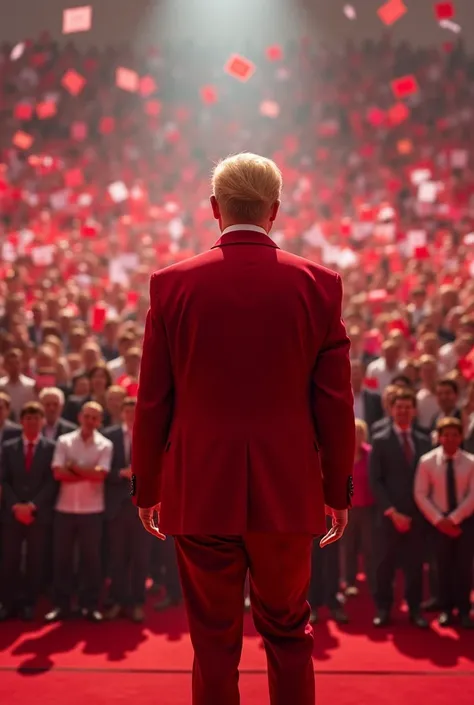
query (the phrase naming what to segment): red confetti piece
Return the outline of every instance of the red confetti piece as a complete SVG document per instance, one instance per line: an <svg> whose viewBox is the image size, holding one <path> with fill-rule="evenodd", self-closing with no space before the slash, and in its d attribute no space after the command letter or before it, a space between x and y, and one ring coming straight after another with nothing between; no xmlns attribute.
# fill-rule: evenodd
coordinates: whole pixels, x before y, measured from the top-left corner
<svg viewBox="0 0 474 705"><path fill-rule="evenodd" d="M105 135L113 133L115 129L115 120L113 117L105 116L101 118L99 125L99 130L101 134Z"/></svg>
<svg viewBox="0 0 474 705"><path fill-rule="evenodd" d="M39 119L43 120L54 116L57 112L57 107L55 101L44 101L37 104L36 108L36 112Z"/></svg>
<svg viewBox="0 0 474 705"><path fill-rule="evenodd" d="M455 13L454 7L452 2L444 2L435 4L434 9L436 17L439 21L452 19L454 17Z"/></svg>
<svg viewBox="0 0 474 705"><path fill-rule="evenodd" d="M71 95L76 96L82 91L86 83L86 79L74 70L68 70L62 79L61 84Z"/></svg>
<svg viewBox="0 0 474 705"><path fill-rule="evenodd" d="M399 0L390 0L379 8L377 12L378 16L385 25L390 26L400 19L407 11L407 7Z"/></svg>
<svg viewBox="0 0 474 705"><path fill-rule="evenodd" d="M283 59L283 51L281 45L273 45L266 48L266 56L269 61L279 61Z"/></svg>
<svg viewBox="0 0 474 705"><path fill-rule="evenodd" d="M391 87L394 94L397 99L401 99L410 95L412 95L418 92L419 88L416 77L413 75L407 75L402 77L395 79L391 82Z"/></svg>
<svg viewBox="0 0 474 705"><path fill-rule="evenodd" d="M224 70L233 77L242 82L247 82L255 72L256 68L254 63L244 57L234 53L229 59Z"/></svg>
<svg viewBox="0 0 474 705"><path fill-rule="evenodd" d="M217 90L215 86L209 85L205 85L200 90L200 94L202 102L209 105L217 103L218 97Z"/></svg>
<svg viewBox="0 0 474 705"><path fill-rule="evenodd" d="M14 113L15 119L23 121L28 121L32 119L33 113L33 107L28 103L18 103L15 107Z"/></svg>
<svg viewBox="0 0 474 705"><path fill-rule="evenodd" d="M148 97L157 91L157 84L152 76L147 75L141 78L139 82L139 90L140 94L144 97Z"/></svg>
<svg viewBox="0 0 474 705"><path fill-rule="evenodd" d="M32 136L22 131L19 131L14 134L12 142L14 146L20 149L24 150L28 150L32 145L34 140Z"/></svg>
<svg viewBox="0 0 474 705"><path fill-rule="evenodd" d="M398 125L405 121L410 115L410 111L408 107L403 103L396 103L389 109L387 113L389 120L392 125Z"/></svg>

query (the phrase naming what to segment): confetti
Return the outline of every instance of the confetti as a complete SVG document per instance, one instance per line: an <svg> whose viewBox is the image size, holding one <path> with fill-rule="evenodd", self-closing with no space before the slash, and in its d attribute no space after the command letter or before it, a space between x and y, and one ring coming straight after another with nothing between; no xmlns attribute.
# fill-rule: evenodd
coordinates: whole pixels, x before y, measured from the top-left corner
<svg viewBox="0 0 474 705"><path fill-rule="evenodd" d="M32 145L34 140L32 136L22 131L19 131L14 134L12 142L14 146L20 149L24 150L28 150Z"/></svg>
<svg viewBox="0 0 474 705"><path fill-rule="evenodd" d="M399 153L405 155L409 154L412 152L413 146L411 140L405 139L403 140L399 140L397 144L397 148Z"/></svg>
<svg viewBox="0 0 474 705"><path fill-rule="evenodd" d="M242 82L247 82L255 72L256 68L254 63L244 57L234 53L229 59L225 66L225 72Z"/></svg>
<svg viewBox="0 0 474 705"><path fill-rule="evenodd" d="M82 185L84 181L83 173L80 168L74 168L65 172L65 178L64 176L65 185L69 188L75 188Z"/></svg>
<svg viewBox="0 0 474 705"><path fill-rule="evenodd" d="M27 45L23 42L16 45L11 52L10 57L11 60L14 61L18 60L23 54Z"/></svg>
<svg viewBox="0 0 474 705"><path fill-rule="evenodd" d="M267 59L270 61L278 61L282 60L283 56L283 51L281 45L274 45L267 47L266 52Z"/></svg>
<svg viewBox="0 0 474 705"><path fill-rule="evenodd" d="M33 108L31 104L23 102L20 102L15 106L14 115L17 120L24 121L28 121L32 119L33 113Z"/></svg>
<svg viewBox="0 0 474 705"><path fill-rule="evenodd" d="M57 114L57 107L55 102L51 100L45 100L37 104L36 108L37 118L43 120L52 117Z"/></svg>
<svg viewBox="0 0 474 705"><path fill-rule="evenodd" d="M441 27L448 30L453 32L453 33L457 34L461 32L461 26L458 24L450 20L445 19L447 20L441 20L439 23L440 27Z"/></svg>
<svg viewBox="0 0 474 705"><path fill-rule="evenodd" d="M157 85L155 81L152 76L147 75L140 78L139 83L139 89L140 95L144 97L148 97L157 91Z"/></svg>
<svg viewBox="0 0 474 705"><path fill-rule="evenodd" d="M115 203L119 203L127 200L128 196L128 190L124 183L120 181L118 181L109 185L108 190L110 196Z"/></svg>
<svg viewBox="0 0 474 705"><path fill-rule="evenodd" d="M216 87L211 85L205 85L200 90L200 94L202 102L209 105L216 103L218 99L218 95Z"/></svg>
<svg viewBox="0 0 474 705"><path fill-rule="evenodd" d="M145 106L145 112L148 116L152 117L156 117L160 115L161 111L161 105L160 101L156 100L148 100Z"/></svg>
<svg viewBox="0 0 474 705"><path fill-rule="evenodd" d="M126 91L131 92L137 92L139 88L139 76L135 71L121 67L119 67L116 72L116 85L120 88Z"/></svg>
<svg viewBox="0 0 474 705"><path fill-rule="evenodd" d="M113 133L115 129L115 118L108 116L103 116L99 123L99 132L104 135Z"/></svg>
<svg viewBox="0 0 474 705"><path fill-rule="evenodd" d="M274 101L263 101L260 105L260 114L266 117L273 118L277 118L280 113L280 107L278 103Z"/></svg>
<svg viewBox="0 0 474 705"><path fill-rule="evenodd" d="M452 19L454 17L455 13L454 7L452 2L444 2L435 4L434 9L436 17L439 21Z"/></svg>
<svg viewBox="0 0 474 705"><path fill-rule="evenodd" d="M84 6L80 7L76 7L63 10L63 26L62 30L63 34L67 34L90 31L92 23L92 6Z"/></svg>
<svg viewBox="0 0 474 705"><path fill-rule="evenodd" d="M355 8L351 5L345 5L343 9L344 14L347 18L351 20L356 20L357 16Z"/></svg>
<svg viewBox="0 0 474 705"><path fill-rule="evenodd" d="M403 103L395 103L387 112L389 120L392 125L398 125L405 121L409 117L410 113L409 108Z"/></svg>
<svg viewBox="0 0 474 705"><path fill-rule="evenodd" d="M395 79L391 83L391 87L394 94L397 99L400 99L411 95L417 93L419 89L416 77L413 75L408 75Z"/></svg>
<svg viewBox="0 0 474 705"><path fill-rule="evenodd" d="M71 124L71 138L77 141L82 141L86 139L88 134L88 129L86 123L78 121Z"/></svg>
<svg viewBox="0 0 474 705"><path fill-rule="evenodd" d="M66 72L63 77L61 83L62 85L71 95L76 96L82 91L87 80L78 73L72 69Z"/></svg>
<svg viewBox="0 0 474 705"><path fill-rule="evenodd" d="M378 9L377 13L382 22L386 25L389 26L393 24L401 18L407 12L407 8L401 0L390 0Z"/></svg>

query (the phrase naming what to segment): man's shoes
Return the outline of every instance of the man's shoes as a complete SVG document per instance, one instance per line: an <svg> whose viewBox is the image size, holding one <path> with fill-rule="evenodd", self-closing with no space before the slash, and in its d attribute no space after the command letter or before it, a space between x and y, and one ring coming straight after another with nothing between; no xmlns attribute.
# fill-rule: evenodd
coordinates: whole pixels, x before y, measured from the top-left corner
<svg viewBox="0 0 474 705"><path fill-rule="evenodd" d="M319 619L319 617L318 613L316 609L312 609L310 614L309 623L313 625L318 623Z"/></svg>
<svg viewBox="0 0 474 705"><path fill-rule="evenodd" d="M100 611L95 609L91 610L87 609L83 609L82 614L83 618L95 623L99 623L103 621L103 615Z"/></svg>
<svg viewBox="0 0 474 705"><path fill-rule="evenodd" d="M388 626L390 623L390 614L388 610L379 610L376 615L373 619L373 626L377 628L382 628Z"/></svg>
<svg viewBox="0 0 474 705"><path fill-rule="evenodd" d="M440 606L438 601L437 598L432 597L427 600L421 604L421 609L425 612L437 612L440 610Z"/></svg>
<svg viewBox="0 0 474 705"><path fill-rule="evenodd" d="M24 606L20 613L20 618L22 621L29 622L33 621L35 616L35 611L33 607L29 606Z"/></svg>
<svg viewBox="0 0 474 705"><path fill-rule="evenodd" d="M47 623L51 623L65 620L70 616L70 612L62 608L56 607L46 614L44 618Z"/></svg>
<svg viewBox="0 0 474 705"><path fill-rule="evenodd" d="M348 624L349 620L348 616L342 607L337 607L329 611L334 621L339 624Z"/></svg>
<svg viewBox="0 0 474 705"><path fill-rule="evenodd" d="M428 629L429 625L427 621L420 612L411 612L409 618L410 623L420 629Z"/></svg>
<svg viewBox="0 0 474 705"><path fill-rule="evenodd" d="M121 605L117 603L115 603L105 612L104 617L107 620L114 620L122 616L123 610Z"/></svg>
<svg viewBox="0 0 474 705"><path fill-rule="evenodd" d="M0 605L0 622L6 621L15 617L16 616L14 610L3 605Z"/></svg>
<svg viewBox="0 0 474 705"><path fill-rule="evenodd" d="M144 619L145 616L143 607L141 605L137 605L132 608L131 615L131 620L135 623L141 623L145 620Z"/></svg>
<svg viewBox="0 0 474 705"><path fill-rule="evenodd" d="M348 597L355 597L359 595L359 588L353 585L348 585L350 586L347 586L344 592L345 596Z"/></svg>
<svg viewBox="0 0 474 705"><path fill-rule="evenodd" d="M460 614L459 617L459 621L460 625L463 629L467 629L471 630L474 629L474 622L471 618L469 614Z"/></svg>
<svg viewBox="0 0 474 705"><path fill-rule="evenodd" d="M172 598L167 595L163 599L159 601L154 604L154 609L157 611L163 611L171 607L176 606L180 604L181 600Z"/></svg>
<svg viewBox="0 0 474 705"><path fill-rule="evenodd" d="M244 600L244 608L246 612L250 612L251 610L251 601L249 596L246 596Z"/></svg>
<svg viewBox="0 0 474 705"><path fill-rule="evenodd" d="M438 618L438 625L443 628L445 628L451 626L453 622L453 617L451 612L445 611L441 612Z"/></svg>

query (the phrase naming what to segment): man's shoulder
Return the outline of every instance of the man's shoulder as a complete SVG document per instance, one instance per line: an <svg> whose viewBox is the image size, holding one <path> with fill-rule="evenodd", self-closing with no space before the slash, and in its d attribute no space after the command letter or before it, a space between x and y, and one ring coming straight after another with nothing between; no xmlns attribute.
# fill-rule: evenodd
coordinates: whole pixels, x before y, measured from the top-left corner
<svg viewBox="0 0 474 705"><path fill-rule="evenodd" d="M470 464L473 470L474 470L474 454L468 453L467 451L461 450L460 449L459 453L466 463Z"/></svg>
<svg viewBox="0 0 474 705"><path fill-rule="evenodd" d="M437 460L440 453L440 448L436 448L432 449L422 455L419 462L422 464L431 464L432 462ZM474 457L473 460L474 462Z"/></svg>
<svg viewBox="0 0 474 705"><path fill-rule="evenodd" d="M101 433L104 437L108 439L113 441L115 439L119 436L122 429L122 428L120 424L116 424L109 426L102 430Z"/></svg>
<svg viewBox="0 0 474 705"><path fill-rule="evenodd" d="M113 444L111 440L104 435L99 431L94 432L94 442L96 446L100 449L113 448Z"/></svg>
<svg viewBox="0 0 474 705"><path fill-rule="evenodd" d="M56 446L55 442L43 436L42 436L39 441L39 445L45 450L49 451L54 452Z"/></svg>
<svg viewBox="0 0 474 705"><path fill-rule="evenodd" d="M57 446L62 445L70 445L79 435L79 429L77 428L73 430L61 435L57 440L56 444Z"/></svg>
<svg viewBox="0 0 474 705"><path fill-rule="evenodd" d="M387 426L376 430L376 431L371 440L372 446L382 446L386 444L391 438L393 431L391 424L387 424Z"/></svg>
<svg viewBox="0 0 474 705"><path fill-rule="evenodd" d="M14 437L12 437L2 443L2 454L10 452L20 446L23 442L21 435L17 435Z"/></svg>
<svg viewBox="0 0 474 705"><path fill-rule="evenodd" d="M66 435L64 434L69 433L78 429L77 425L61 417L58 422L59 425L62 430L63 428L63 433L60 434L62 435Z"/></svg>

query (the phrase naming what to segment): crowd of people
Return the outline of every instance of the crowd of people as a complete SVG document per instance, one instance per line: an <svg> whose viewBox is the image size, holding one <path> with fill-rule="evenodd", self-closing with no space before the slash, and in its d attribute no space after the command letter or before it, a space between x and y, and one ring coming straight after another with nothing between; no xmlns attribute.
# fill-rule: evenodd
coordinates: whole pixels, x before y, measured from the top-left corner
<svg viewBox="0 0 474 705"><path fill-rule="evenodd" d="M172 542L151 542L140 526L129 497L131 438L150 272L208 248L217 237L208 200L210 167L220 156L247 148L274 158L284 177L283 205L273 235L279 245L340 271L344 281L344 315L352 346L352 370L359 443L356 450L354 505L345 541L322 550L315 544L310 600L316 622L319 607L327 606L338 623L348 621L341 594L350 598L358 593L359 552L376 606L375 626L384 626L390 618L395 567L404 566L410 617L415 626L426 627L422 607L440 610L440 624L450 624L457 608L462 626L470 627L468 595L472 580L473 462L464 452L474 452L474 365L470 355L474 345L474 170L472 165L474 62L460 43L426 50L383 42L329 49L306 40L281 47L247 47L245 55L257 65L254 77L242 84L226 74L214 50L196 45L152 48L141 58L124 49L80 53L72 43L61 47L44 34L36 41L0 51L0 282L1 600L0 620L19 615L31 620L40 594L46 589L53 603L45 618L53 622L79 609L94 622L126 614L141 622L147 577L165 588L158 609L181 600ZM457 497L436 490L434 476L437 458L453 460ZM394 97L390 81L407 74L415 74L419 91L402 101ZM117 86L117 68L136 72L140 80L132 89ZM422 564L430 564L429 604L423 603Z"/></svg>

